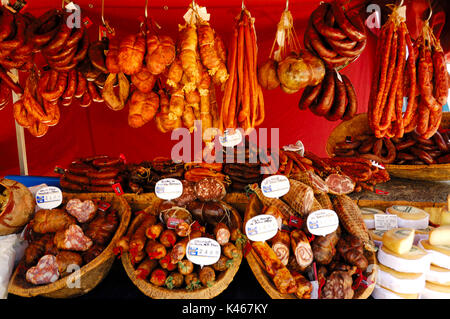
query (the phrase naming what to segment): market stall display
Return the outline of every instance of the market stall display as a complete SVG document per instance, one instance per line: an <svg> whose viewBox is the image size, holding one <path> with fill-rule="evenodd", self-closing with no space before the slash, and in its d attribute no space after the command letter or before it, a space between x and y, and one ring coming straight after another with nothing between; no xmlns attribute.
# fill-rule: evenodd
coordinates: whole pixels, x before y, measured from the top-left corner
<svg viewBox="0 0 450 319"><path fill-rule="evenodd" d="M363 19L367 4L332 0L312 5L301 42L287 1L267 60L259 57L259 47L267 41L256 36L257 19L242 2L231 22L226 38L218 19L192 0L180 24L161 25L145 11L145 16L134 19L124 34L116 34L104 19L104 1L98 39L93 39L87 16L79 27L70 27L68 10L43 7L41 16L0 7L0 111L9 105L16 124L20 160L26 159L23 127L34 137L44 137L51 128L65 121L64 114L72 104L80 105L86 117L80 120L100 124L91 106L125 120L125 128L118 126L113 135L88 131L91 148L81 147L76 159L56 169L63 192L63 206L35 210L36 200L22 184L0 178L0 235L23 232L28 245L10 280L9 293L24 297L72 298L89 293L106 277L117 255L132 284L148 297L156 299L211 299L222 293L234 279L244 256L259 284L272 299L405 299L450 298L450 196L447 207L436 200L421 202L410 193L403 201L381 201L382 197L409 187L397 177L428 181L448 181L450 174L450 117L443 110L450 86L440 29L436 31L431 4L428 20L422 20L415 40L405 18L409 3L383 4L389 15L379 15L380 28ZM308 110L327 125L337 124L326 144L327 157L302 141L282 147L277 142L267 149L267 131L260 126L269 118L267 110L291 108L281 99L266 106L267 95L295 96L294 111ZM377 39L372 78L367 102L349 70L370 46L374 35ZM156 133L173 133L183 139L183 157L159 150L163 140L143 144L139 139L154 119ZM124 151L103 143L105 138L121 141L122 129L139 133L129 140L135 149L154 148L162 155L149 158L135 152L127 161ZM271 238L260 239L258 226L271 226ZM308 136L329 134L308 130ZM184 148L185 137L194 149ZM281 140L276 130L269 137ZM388 191L382 188L393 181Z"/></svg>
<svg viewBox="0 0 450 319"><path fill-rule="evenodd" d="M41 209L34 216L29 225L28 234L29 243L24 256L15 270L9 285L9 293L25 297L42 296L54 298L65 298L78 296L87 293L105 278L115 259L113 250L117 242L127 230L131 215L130 208L124 199L111 194L98 197L88 194L64 194L62 209L45 210Z"/></svg>

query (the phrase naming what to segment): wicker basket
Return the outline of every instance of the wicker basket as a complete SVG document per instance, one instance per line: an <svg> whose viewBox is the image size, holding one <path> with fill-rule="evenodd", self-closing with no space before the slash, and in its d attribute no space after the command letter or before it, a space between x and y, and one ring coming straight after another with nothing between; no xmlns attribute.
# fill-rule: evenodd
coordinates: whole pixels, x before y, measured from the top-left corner
<svg viewBox="0 0 450 319"><path fill-rule="evenodd" d="M136 277L134 271L135 269L131 261L129 253L124 253L121 258L125 270L131 280L139 290L149 297L155 299L211 299L217 296L225 290L232 281L238 270L242 261L242 254L239 255L227 271L221 272L217 278L214 285L210 287L203 287L192 291L188 291L184 289L177 289L171 290L164 287L158 287L145 280L140 279ZM138 225L140 219L144 218L145 214L139 214L132 222L128 231L128 232L132 233L136 225ZM234 218L238 225L242 224L241 218L236 210L232 206L228 205L232 212Z"/></svg>
<svg viewBox="0 0 450 319"><path fill-rule="evenodd" d="M137 195L128 193L123 195L122 195L127 201L132 211L137 212L135 211L148 210L150 205L155 204L155 205L159 204L162 200L157 197L154 193L146 193ZM231 205L243 216L245 212L246 207L248 203L248 196L244 193L227 193L223 201Z"/></svg>
<svg viewBox="0 0 450 319"><path fill-rule="evenodd" d="M450 180L450 164L415 165L396 165L390 164L385 166L391 176L415 180L438 181L443 181ZM329 156L332 156L336 144L345 140L346 136L354 136L367 134L371 134L366 113L359 114L349 121L345 121L340 124L333 130L328 139L326 147L326 151ZM444 112L441 123L441 128L450 128L450 112Z"/></svg>
<svg viewBox="0 0 450 319"><path fill-rule="evenodd" d="M9 283L8 292L15 295L26 297L43 296L53 298L70 298L79 296L87 293L96 287L107 275L115 259L113 249L118 239L121 238L127 229L131 216L130 208L125 199L117 196L113 193L96 194L84 193L80 194L70 193L63 193L64 203L73 198L78 198L82 200L97 199L111 203L111 209L115 209L120 217L120 222L115 234L108 245L101 254L89 263L81 267L81 269L48 285L36 286L29 283L19 274L18 269L15 270ZM76 279L80 287L69 288L68 283L73 283Z"/></svg>
<svg viewBox="0 0 450 319"><path fill-rule="evenodd" d="M278 291L272 280L265 271L263 266L259 264L259 259L255 257L253 250L250 250L246 257L248 263L253 273L260 284L270 297L274 299L298 299L294 294L283 294ZM377 267L371 267L372 272L369 274L365 274L372 283L373 283L366 288L361 285L355 292L354 299L367 299L371 294L375 285L377 273ZM263 205L256 195L252 195L245 215L244 224L245 226L245 221L258 214L262 211ZM371 253L366 251L365 254L370 264L376 265L376 258L375 253Z"/></svg>

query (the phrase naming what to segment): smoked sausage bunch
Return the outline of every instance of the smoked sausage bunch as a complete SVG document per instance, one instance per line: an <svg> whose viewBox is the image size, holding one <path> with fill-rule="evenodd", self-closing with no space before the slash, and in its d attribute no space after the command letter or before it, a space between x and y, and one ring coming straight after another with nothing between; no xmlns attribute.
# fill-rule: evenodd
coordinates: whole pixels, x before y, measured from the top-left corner
<svg viewBox="0 0 450 319"><path fill-rule="evenodd" d="M219 209L223 217L218 219L219 214L209 218L204 218L202 212L207 210L208 202L192 201L185 206L177 206L172 202L162 202L156 210L155 215L144 213L138 215L132 223L127 234L119 241L115 250L117 254L127 252L134 267L134 272L138 280L143 280L155 286L170 290L191 291L201 288L212 287L220 277L242 254L240 243L242 235L240 231L240 217L236 214L232 214L229 207L225 204ZM201 237L215 239L221 246L221 252L220 259L213 265L201 267L191 262L187 257L187 246L189 241ZM210 211L221 203L211 203Z"/></svg>
<svg viewBox="0 0 450 319"><path fill-rule="evenodd" d="M35 285L43 285L51 283L75 271L74 266L82 267L97 257L106 248L119 225L119 216L116 211L111 209L109 203L92 200L82 201L75 198L68 201L63 207L49 210L38 210L29 224L27 234L29 243L25 251L24 256L19 265L20 272L28 282Z"/></svg>
<svg viewBox="0 0 450 319"><path fill-rule="evenodd" d="M82 158L73 161L64 172L60 179L60 185L64 191L74 192L113 192L112 184L113 185L122 181L121 173L123 169L124 164L122 159L118 157L112 157L104 155L98 155L90 157Z"/></svg>
<svg viewBox="0 0 450 319"><path fill-rule="evenodd" d="M358 107L356 94L352 84L348 77L331 68L327 68L324 79L322 82L315 86L308 86L303 91L299 103L299 107L302 111L309 108L314 115L325 117L328 121L347 120L352 118L356 115Z"/></svg>
<svg viewBox="0 0 450 319"><path fill-rule="evenodd" d="M58 72L66 72L76 67L78 63L86 57L89 46L89 39L86 31L84 25L79 28L74 27L70 28L67 23L69 13L59 10L51 9L38 18L38 22L33 34L33 41L36 47L42 54L45 58L50 68Z"/></svg>
<svg viewBox="0 0 450 319"><path fill-rule="evenodd" d="M450 162L450 139L447 131L442 129L427 140L414 131L407 133L401 138L384 139L378 138L372 135L356 137L336 144L334 152L334 156L347 157L360 157L378 162L382 164L413 165L419 165L442 164Z"/></svg>
<svg viewBox="0 0 450 319"><path fill-rule="evenodd" d="M358 10L344 10L339 0L335 0L330 3L321 3L317 9L311 14L304 37L304 44L307 49L321 58L329 68L338 68L348 64L357 59L366 46L367 38L364 25L359 14Z"/></svg>
<svg viewBox="0 0 450 319"><path fill-rule="evenodd" d="M258 49L256 41L256 35L254 23L254 19L248 10L244 8L236 19L234 26L228 63L228 67L230 75L225 85L225 89L222 101L219 124L221 130L240 127L246 131L261 125L265 118L264 105L264 99L261 86L258 81L257 72L257 53Z"/></svg>
<svg viewBox="0 0 450 319"><path fill-rule="evenodd" d="M383 25L377 46L381 53L377 59L372 85L368 112L369 124L376 137L402 138L405 133L416 131L423 139L428 139L434 135L438 129L442 118L442 106L447 102L448 88L448 77L445 65L445 58L438 39L436 39L427 21L425 22L419 36L414 45L408 32L404 17L400 16L399 9L395 7L387 22ZM408 97L406 111L402 111L404 96ZM406 60L406 47L408 51L408 57Z"/></svg>
<svg viewBox="0 0 450 319"><path fill-rule="evenodd" d="M33 42L33 35L38 23L37 19L30 14L17 14L13 15L10 11L3 8L0 8L1 24L2 30L0 36L0 65L7 70L15 69L22 70L29 70L32 65L33 56L35 49L35 45Z"/></svg>

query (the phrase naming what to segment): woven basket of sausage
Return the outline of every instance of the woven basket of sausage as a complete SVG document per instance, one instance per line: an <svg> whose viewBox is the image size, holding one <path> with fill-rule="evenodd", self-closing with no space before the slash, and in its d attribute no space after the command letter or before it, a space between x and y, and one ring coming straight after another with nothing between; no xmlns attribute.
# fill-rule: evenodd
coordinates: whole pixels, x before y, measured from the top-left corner
<svg viewBox="0 0 450 319"><path fill-rule="evenodd" d="M43 209L35 213L33 220L28 224L25 233L29 243L24 255L18 264L11 278L8 289L9 293L24 297L42 296L52 298L71 298L83 295L95 288L107 275L116 257L113 250L117 242L127 230L131 216L131 210L125 199L112 193L99 194L91 193L63 193L63 200L60 208L48 210Z"/></svg>
<svg viewBox="0 0 450 319"><path fill-rule="evenodd" d="M160 201L160 205L154 205L139 212L132 221L126 234L118 244L116 251L121 254L121 260L124 268L130 279L143 294L154 299L211 299L222 293L232 281L238 270L242 261L242 238L241 228L242 220L236 209L224 201L216 202L197 203L193 206L179 207L172 203ZM187 258L187 246L192 239L205 237L216 240L220 245L220 257L217 262L201 266Z"/></svg>
<svg viewBox="0 0 450 319"><path fill-rule="evenodd" d="M252 218L261 214L269 214L280 220L280 227L276 236L264 242L258 242L248 241L245 257L252 271L260 285L272 299L365 299L370 296L375 286L377 270L375 252L367 250L360 240L356 237L347 233L343 224L350 224L350 222L342 223L339 219L339 225L336 231L325 236L315 236L311 234L306 226L306 216L294 216L288 219L282 216L276 206L266 207L255 193L251 198L245 214L243 226ZM347 209L346 205L342 205L341 209ZM347 253L352 250L352 257Z"/></svg>

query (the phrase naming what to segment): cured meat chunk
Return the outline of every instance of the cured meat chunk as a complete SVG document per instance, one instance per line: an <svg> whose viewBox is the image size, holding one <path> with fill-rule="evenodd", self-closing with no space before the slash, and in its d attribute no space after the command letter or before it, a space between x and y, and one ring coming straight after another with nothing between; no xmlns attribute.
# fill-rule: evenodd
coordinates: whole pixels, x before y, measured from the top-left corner
<svg viewBox="0 0 450 319"><path fill-rule="evenodd" d="M26 279L27 281L36 285L41 285L50 283L54 282L59 279L58 265L56 261L56 257L52 255L44 255L39 261L36 266L29 268L26 274Z"/></svg>

